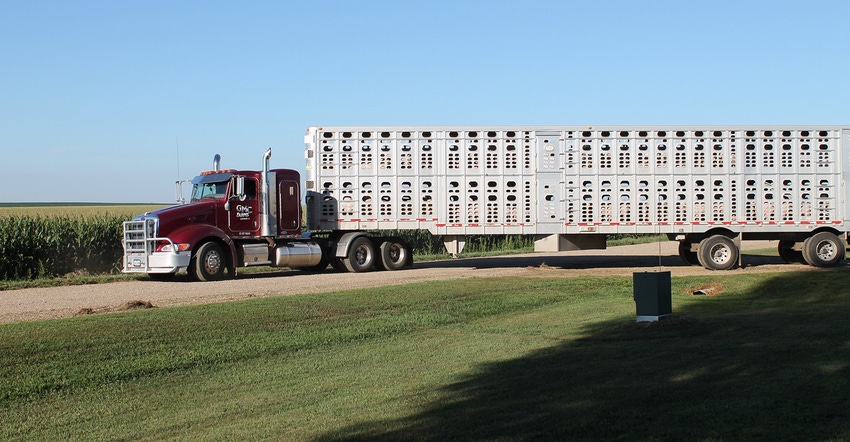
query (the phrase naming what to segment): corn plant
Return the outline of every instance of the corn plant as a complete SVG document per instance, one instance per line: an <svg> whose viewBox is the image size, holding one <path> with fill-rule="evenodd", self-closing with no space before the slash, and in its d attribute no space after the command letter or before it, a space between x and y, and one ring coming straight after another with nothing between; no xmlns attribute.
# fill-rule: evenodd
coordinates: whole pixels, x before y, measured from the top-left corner
<svg viewBox="0 0 850 442"><path fill-rule="evenodd" d="M60 276L76 272L95 273L110 273L116 271L119 267L122 250L121 242L124 217L111 215L83 216L62 216L50 217L18 215L0 218L0 280L31 279Z"/></svg>

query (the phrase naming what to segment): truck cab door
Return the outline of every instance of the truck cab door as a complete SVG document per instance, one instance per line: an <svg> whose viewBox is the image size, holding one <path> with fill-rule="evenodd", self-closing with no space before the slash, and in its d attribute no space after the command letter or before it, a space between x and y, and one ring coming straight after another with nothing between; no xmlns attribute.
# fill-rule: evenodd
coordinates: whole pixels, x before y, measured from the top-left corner
<svg viewBox="0 0 850 442"><path fill-rule="evenodd" d="M246 177L244 187L245 199L241 201L238 199L233 199L230 203L231 210L228 213L228 226L233 236L238 237L245 237L258 236L260 231L259 224L258 197L258 182L256 178Z"/></svg>
<svg viewBox="0 0 850 442"><path fill-rule="evenodd" d="M299 187L299 183L292 180L283 180L278 185L279 204L278 229L280 235L299 235L301 231L301 205Z"/></svg>

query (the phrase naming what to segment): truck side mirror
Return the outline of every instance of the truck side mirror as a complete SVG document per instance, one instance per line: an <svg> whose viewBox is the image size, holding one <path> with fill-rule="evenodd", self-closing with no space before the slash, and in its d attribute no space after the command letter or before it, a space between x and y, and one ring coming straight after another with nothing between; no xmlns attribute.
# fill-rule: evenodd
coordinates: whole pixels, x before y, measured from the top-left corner
<svg viewBox="0 0 850 442"><path fill-rule="evenodd" d="M234 176L234 191L232 195L233 198L237 198L241 201L244 201L246 199L245 188L245 177L240 175L241 176Z"/></svg>
<svg viewBox="0 0 850 442"><path fill-rule="evenodd" d="M245 187L245 176L235 176L231 179L233 180L232 191L231 195L225 203L225 210L228 211L230 210L230 200L234 199L238 199L240 201L244 201L246 197L244 189Z"/></svg>

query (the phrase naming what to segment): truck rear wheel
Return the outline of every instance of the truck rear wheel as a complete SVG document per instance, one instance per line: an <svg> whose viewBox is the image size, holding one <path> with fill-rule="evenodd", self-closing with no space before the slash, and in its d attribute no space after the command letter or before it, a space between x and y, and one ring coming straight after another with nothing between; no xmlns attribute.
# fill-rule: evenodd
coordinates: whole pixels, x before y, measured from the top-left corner
<svg viewBox="0 0 850 442"><path fill-rule="evenodd" d="M400 240L395 238L391 238L382 242L380 249L380 255L381 259L379 265L386 270L398 270L404 267L408 259L409 253L409 249L406 244Z"/></svg>
<svg viewBox="0 0 850 442"><path fill-rule="evenodd" d="M375 249L373 243L366 237L359 237L352 242L349 250L348 257L342 261L349 272L365 272L373 270L375 263Z"/></svg>
<svg viewBox="0 0 850 442"><path fill-rule="evenodd" d="M836 235L830 232L820 232L811 237L807 238L804 242L803 251L803 256L806 262L813 266L820 267L831 267L836 265L845 258L846 247L843 241Z"/></svg>
<svg viewBox="0 0 850 442"><path fill-rule="evenodd" d="M343 262L347 259L343 258L334 257L330 258L330 264L333 269L339 272L344 272L348 271L348 270Z"/></svg>
<svg viewBox="0 0 850 442"><path fill-rule="evenodd" d="M697 255L700 262L706 269L713 270L729 270L735 267L738 262L739 251L733 240L723 235L714 235L700 242L699 248Z"/></svg>
<svg viewBox="0 0 850 442"><path fill-rule="evenodd" d="M210 241L202 244L198 249L194 256L190 265L190 273L199 281L215 281L223 279L225 271L227 266L227 262L221 246L214 242Z"/></svg>

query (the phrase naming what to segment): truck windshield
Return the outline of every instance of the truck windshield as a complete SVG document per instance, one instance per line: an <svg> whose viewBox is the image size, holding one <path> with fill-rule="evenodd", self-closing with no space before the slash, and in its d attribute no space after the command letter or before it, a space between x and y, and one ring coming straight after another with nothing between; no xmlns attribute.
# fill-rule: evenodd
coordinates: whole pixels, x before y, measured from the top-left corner
<svg viewBox="0 0 850 442"><path fill-rule="evenodd" d="M192 195L191 200L198 200L208 198L223 198L226 194L228 182L213 182L197 183L193 185Z"/></svg>

